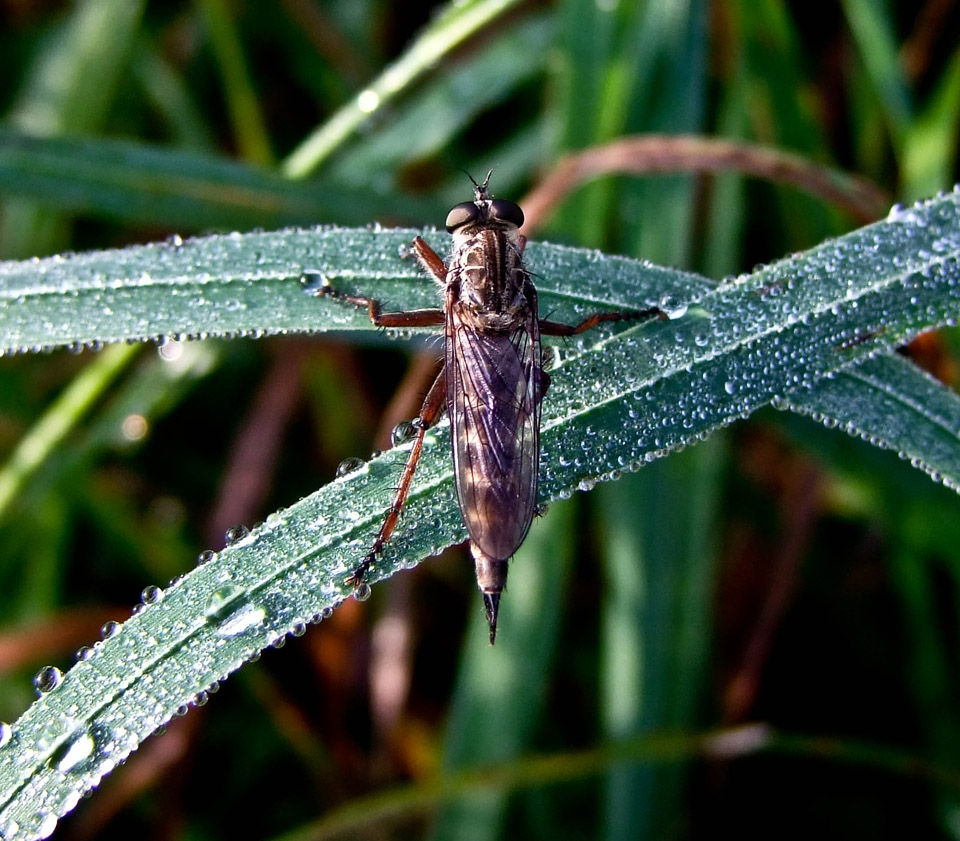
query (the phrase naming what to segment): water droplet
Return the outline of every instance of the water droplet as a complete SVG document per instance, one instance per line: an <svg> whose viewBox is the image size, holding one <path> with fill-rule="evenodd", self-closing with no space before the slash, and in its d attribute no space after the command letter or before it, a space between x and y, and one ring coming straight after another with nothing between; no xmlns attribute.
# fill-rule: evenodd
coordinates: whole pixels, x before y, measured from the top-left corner
<svg viewBox="0 0 960 841"><path fill-rule="evenodd" d="M146 587L145 587L141 593L141 600L144 605L149 605L154 604L162 600L163 596L163 591L158 587L151 585Z"/></svg>
<svg viewBox="0 0 960 841"><path fill-rule="evenodd" d="M33 679L33 684L38 693L42 695L50 692L59 686L63 677L61 670L53 666L47 666L37 672Z"/></svg>
<svg viewBox="0 0 960 841"><path fill-rule="evenodd" d="M405 420L397 424L391 432L391 445L395 447L399 446L411 440L416 436L418 431L416 426L411 420Z"/></svg>
<svg viewBox="0 0 960 841"><path fill-rule="evenodd" d="M343 460L338 466L336 470L336 477L341 478L364 467L365 463L362 459L356 457L352 457Z"/></svg>
<svg viewBox="0 0 960 841"><path fill-rule="evenodd" d="M307 628L307 624L303 621L296 621L293 626L291 633L296 637L302 637L306 632Z"/></svg>
<svg viewBox="0 0 960 841"><path fill-rule="evenodd" d="M264 609L249 602L247 592L238 585L226 584L212 593L204 608L204 616L209 622L218 623L217 634L222 637L234 637L247 631L261 626L266 616Z"/></svg>
<svg viewBox="0 0 960 841"><path fill-rule="evenodd" d="M731 381L726 381L724 384L724 389L727 394L731 395L735 394L737 390L737 386L735 382Z"/></svg>
<svg viewBox="0 0 960 841"><path fill-rule="evenodd" d="M369 88L360 92L357 98L357 106L363 113L371 113L379 107L381 100L380 95L375 91Z"/></svg>
<svg viewBox="0 0 960 841"><path fill-rule="evenodd" d="M4 721L0 721L0 748L5 747L10 741L13 735L13 731L9 724Z"/></svg>
<svg viewBox="0 0 960 841"><path fill-rule="evenodd" d="M240 586L228 583L214 591L208 599L204 609L204 616L209 620L218 621L222 619L235 609L245 596L246 591Z"/></svg>
<svg viewBox="0 0 960 841"><path fill-rule="evenodd" d="M331 606L327 606L322 609L321 614L322 619L328 619L332 616L334 612L334 608Z"/></svg>
<svg viewBox="0 0 960 841"><path fill-rule="evenodd" d="M679 319L687 313L688 309L687 303L678 299L669 293L662 296L659 302L659 307L667 316L671 320Z"/></svg>
<svg viewBox="0 0 960 841"><path fill-rule="evenodd" d="M76 653L76 661L79 662L89 660L95 653L93 648L85 645L79 648Z"/></svg>
<svg viewBox="0 0 960 841"><path fill-rule="evenodd" d="M92 735L86 731L82 731L74 736L58 748L52 756L52 760L58 772L64 775L72 772L83 771L89 768L96 754L97 745Z"/></svg>
<svg viewBox="0 0 960 841"><path fill-rule="evenodd" d="M302 290L308 294L315 295L323 295L330 288L330 284L328 280L321 272L313 271L305 271L301 273L299 280Z"/></svg>
<svg viewBox="0 0 960 841"><path fill-rule="evenodd" d="M372 593L370 585L365 582L360 582L356 587L353 594L355 599L360 602L363 602L369 599Z"/></svg>
<svg viewBox="0 0 960 841"><path fill-rule="evenodd" d="M217 553L209 548L199 553L197 560L197 565L202 565L211 562L217 558Z"/></svg>
<svg viewBox="0 0 960 841"><path fill-rule="evenodd" d="M225 536L226 544L231 545L235 544L249 536L250 532L248 528L242 524L238 524L227 529Z"/></svg>
<svg viewBox="0 0 960 841"><path fill-rule="evenodd" d="M47 814L38 813L37 817L38 821L36 829L36 838L45 839L50 837L56 829L58 821L58 816L52 812Z"/></svg>

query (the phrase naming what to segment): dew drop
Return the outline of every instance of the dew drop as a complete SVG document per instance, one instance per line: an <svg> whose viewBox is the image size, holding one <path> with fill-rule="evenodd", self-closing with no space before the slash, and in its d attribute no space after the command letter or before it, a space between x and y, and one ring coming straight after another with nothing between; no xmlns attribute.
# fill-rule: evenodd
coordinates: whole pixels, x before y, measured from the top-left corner
<svg viewBox="0 0 960 841"><path fill-rule="evenodd" d="M353 594L355 599L360 602L363 602L369 599L372 593L370 585L365 582L360 582L356 587Z"/></svg>
<svg viewBox="0 0 960 841"><path fill-rule="evenodd" d="M76 661L80 662L88 660L92 657L95 652L93 648L85 645L79 648L76 653Z"/></svg>
<svg viewBox="0 0 960 841"><path fill-rule="evenodd" d="M355 457L349 457L351 458L344 459L338 466L336 470L336 477L341 478L350 474L364 467L365 463L362 459Z"/></svg>
<svg viewBox="0 0 960 841"><path fill-rule="evenodd" d="M64 775L72 772L83 771L89 767L96 754L96 743L94 739L88 732L84 731L77 734L58 748L53 757L53 761L58 772Z"/></svg>
<svg viewBox="0 0 960 841"><path fill-rule="evenodd" d="M231 612L238 607L238 603L245 595L245 590L240 586L233 584L226 584L213 592L207 601L204 610L204 615L208 620L220 621Z"/></svg>
<svg viewBox="0 0 960 841"><path fill-rule="evenodd" d="M0 721L0 748L5 747L10 741L13 735L13 731L10 725L4 721Z"/></svg>
<svg viewBox="0 0 960 841"><path fill-rule="evenodd" d="M142 604L147 605L155 604L162 600L163 596L163 591L158 587L151 585L146 587L145 587L141 593L141 600Z"/></svg>
<svg viewBox="0 0 960 841"><path fill-rule="evenodd" d="M237 524L226 530L225 538L227 546L235 544L249 536L250 531L244 524Z"/></svg>
<svg viewBox="0 0 960 841"><path fill-rule="evenodd" d="M217 558L217 553L209 548L199 553L197 560L197 565L202 565L211 562Z"/></svg>
<svg viewBox="0 0 960 841"><path fill-rule="evenodd" d="M395 447L399 446L413 439L417 433L417 427L412 421L406 420L397 424L391 432L391 445Z"/></svg>
<svg viewBox="0 0 960 841"><path fill-rule="evenodd" d="M222 637L234 637L261 626L266 616L264 609L251 603L244 589L235 584L227 584L214 592L207 601L204 611L205 618L210 622L217 623L217 634Z"/></svg>
<svg viewBox="0 0 960 841"><path fill-rule="evenodd" d="M121 627L118 622L111 620L101 625L101 637L104 641L110 639L116 636L119 632Z"/></svg>
<svg viewBox="0 0 960 841"><path fill-rule="evenodd" d="M373 112L380 106L381 100L380 95L375 91L369 88L362 91L358 94L356 102L359 109L363 112L368 114Z"/></svg>
<svg viewBox="0 0 960 841"><path fill-rule="evenodd" d="M687 303L677 299L676 297L670 294L666 294L659 300L659 307L667 316L671 320L679 319L687 313L688 307Z"/></svg>
<svg viewBox="0 0 960 841"><path fill-rule="evenodd" d="M53 666L47 666L38 671L33 679L33 683L34 687L40 695L46 694L57 688L61 683L63 676L61 670Z"/></svg>
<svg viewBox="0 0 960 841"><path fill-rule="evenodd" d="M45 839L50 837L56 829L58 822L58 816L51 812L46 814L38 813L38 823L36 829L36 838Z"/></svg>
<svg viewBox="0 0 960 841"><path fill-rule="evenodd" d="M301 273L299 280L301 289L308 294L313 295L323 295L330 288L330 284L328 280L321 272L313 271L305 271Z"/></svg>

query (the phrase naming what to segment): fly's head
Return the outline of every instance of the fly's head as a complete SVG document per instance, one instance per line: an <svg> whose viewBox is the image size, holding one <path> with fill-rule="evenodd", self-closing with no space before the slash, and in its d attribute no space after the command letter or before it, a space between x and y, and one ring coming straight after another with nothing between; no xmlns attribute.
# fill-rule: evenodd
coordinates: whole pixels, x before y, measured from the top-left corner
<svg viewBox="0 0 960 841"><path fill-rule="evenodd" d="M516 245L519 237L518 231L524 221L524 215L521 209L516 203L500 199L494 199L488 191L491 169L482 184L477 184L471 177L474 187L475 199L471 202L464 202L457 205L449 212L445 223L447 229L454 237L456 249L458 241L468 240L474 237L481 231L486 229L503 231L512 245Z"/></svg>
<svg viewBox="0 0 960 841"><path fill-rule="evenodd" d="M495 313L515 312L524 305L524 284L527 276L522 263L522 239L518 231L524 221L523 211L516 203L492 197L488 190L490 172L481 185L474 182L475 201L458 204L448 213L446 227L453 237L453 251L450 278L460 284L460 300L470 307Z"/></svg>

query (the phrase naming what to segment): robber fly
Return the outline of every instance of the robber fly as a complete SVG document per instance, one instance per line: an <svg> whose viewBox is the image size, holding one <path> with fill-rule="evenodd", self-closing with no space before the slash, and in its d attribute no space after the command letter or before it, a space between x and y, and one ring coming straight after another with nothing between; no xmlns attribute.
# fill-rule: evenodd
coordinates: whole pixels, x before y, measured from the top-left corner
<svg viewBox="0 0 960 841"><path fill-rule="evenodd" d="M593 314L574 326L553 322L538 317L537 293L522 259L526 240L519 232L525 218L519 205L489 195L490 172L482 184L474 183L475 200L456 205L447 216L446 227L454 239L449 268L421 237L414 238L413 250L421 266L442 289L444 308L384 313L377 300L341 293L326 284L316 291L367 309L372 323L380 327L399 328L443 325L445 340L444 365L426 396L415 424L416 435L389 511L370 550L346 582L358 587L390 538L401 515L422 450L425 434L446 408L451 424L456 495L465 525L489 625L491 645L495 642L500 598L507 579L508 562L527 535L537 504L541 403L550 382L542 364L541 335L573 336L604 322L664 315L659 309Z"/></svg>

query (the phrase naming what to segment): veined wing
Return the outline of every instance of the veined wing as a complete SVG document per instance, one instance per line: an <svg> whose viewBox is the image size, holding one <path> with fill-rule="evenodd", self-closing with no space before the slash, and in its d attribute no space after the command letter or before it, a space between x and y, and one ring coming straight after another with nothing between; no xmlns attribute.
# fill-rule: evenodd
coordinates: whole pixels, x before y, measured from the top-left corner
<svg viewBox="0 0 960 841"><path fill-rule="evenodd" d="M542 393L540 367L540 336L535 307L531 316L512 334L481 333L465 326L453 310L448 316L446 343L447 408L451 420L456 491L462 515L472 540L486 554L497 559L508 559L524 540L535 512L539 454L539 418Z"/></svg>

